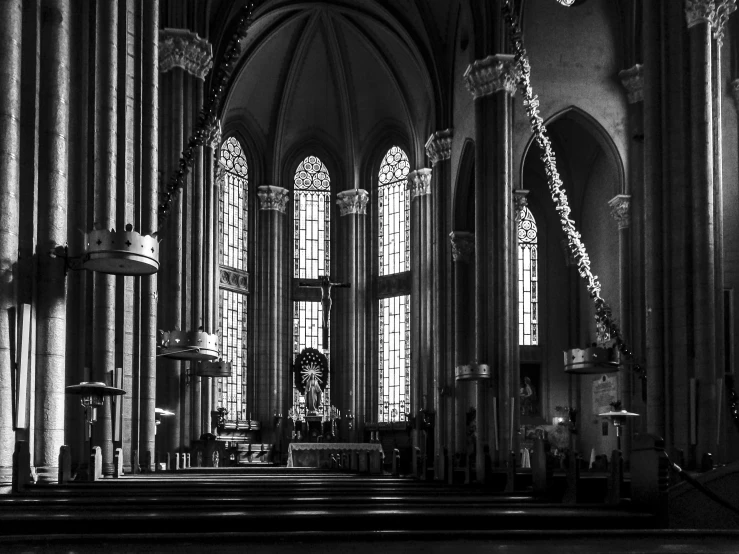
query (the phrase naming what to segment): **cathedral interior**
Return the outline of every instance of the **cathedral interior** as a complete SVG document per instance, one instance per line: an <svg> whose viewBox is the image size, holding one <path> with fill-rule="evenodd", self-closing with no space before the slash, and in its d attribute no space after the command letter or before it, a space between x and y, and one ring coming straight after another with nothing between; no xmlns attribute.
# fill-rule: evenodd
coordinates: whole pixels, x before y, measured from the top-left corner
<svg viewBox="0 0 739 554"><path fill-rule="evenodd" d="M679 545L732 553L739 535L739 398L734 377L739 334L734 308L739 276L739 23L732 0L0 0L0 301L0 546L41 550L72 545L89 553L123 535L119 549L171 545L189 553L238 531L222 551L299 537L313 547L327 536L338 553L372 534L394 553L402 536L418 545L467 545L474 551L555 552L634 552ZM33 537L21 528L33 520L39 525Z"/></svg>

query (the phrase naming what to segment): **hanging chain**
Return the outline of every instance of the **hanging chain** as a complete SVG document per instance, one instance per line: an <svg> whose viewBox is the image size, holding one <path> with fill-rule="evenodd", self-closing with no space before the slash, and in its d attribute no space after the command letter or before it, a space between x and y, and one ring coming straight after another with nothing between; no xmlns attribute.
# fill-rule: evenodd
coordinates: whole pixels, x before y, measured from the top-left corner
<svg viewBox="0 0 739 554"><path fill-rule="evenodd" d="M638 373L642 379L646 380L645 370L636 362L633 354L623 339L620 329L607 302L600 295L601 285L597 276L592 273L590 259L580 234L576 229L574 220L570 216L571 211L561 178L557 170L556 159L542 118L539 114L539 101L531 86L531 69L527 53L523 44L521 28L517 17L513 11L510 0L505 0L503 4L503 13L510 30L510 39L514 52L514 59L520 70L519 75L518 87L523 96L523 103L532 128L535 140L543 153L541 158L544 163L549 190L557 212L571 252L575 258L579 274L585 281L588 292L595 306L596 322L609 331L619 350L634 371Z"/></svg>

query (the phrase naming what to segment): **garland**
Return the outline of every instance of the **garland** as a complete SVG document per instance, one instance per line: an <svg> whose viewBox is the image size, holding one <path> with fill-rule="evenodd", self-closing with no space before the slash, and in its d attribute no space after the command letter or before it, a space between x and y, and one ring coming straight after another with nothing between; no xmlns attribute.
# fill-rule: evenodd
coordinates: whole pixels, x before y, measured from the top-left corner
<svg viewBox="0 0 739 554"><path fill-rule="evenodd" d="M576 260L579 274L585 280L588 292L595 305L596 321L608 329L622 355L633 364L633 368L645 381L646 377L644 369L634 361L634 355L624 341L609 304L600 296L601 286L597 276L592 273L590 259L580 234L575 227L575 222L570 217L571 211L563 184L556 166L556 158L542 118L539 114L539 101L537 96L533 94L530 78L531 70L527 53L523 45L522 34L517 16L513 12L510 0L504 0L503 12L510 29L510 38L514 53L514 59L520 70L518 87L523 96L523 102L537 143L543 153L541 158L544 163L550 192L571 252Z"/></svg>
<svg viewBox="0 0 739 554"><path fill-rule="evenodd" d="M165 191L161 195L161 200L158 207L158 221L161 230L171 212L171 204L174 197L185 186L185 179L194 163L194 153L196 148L204 145L211 130L215 127L217 120L217 115L224 97L230 76L241 54L241 47L240 42L246 37L248 29L252 21L252 15L256 5L261 4L263 0L255 0L244 7L233 34L228 43L211 84L211 90L199 114L195 129L189 139L187 145L181 154L178 167L171 177Z"/></svg>

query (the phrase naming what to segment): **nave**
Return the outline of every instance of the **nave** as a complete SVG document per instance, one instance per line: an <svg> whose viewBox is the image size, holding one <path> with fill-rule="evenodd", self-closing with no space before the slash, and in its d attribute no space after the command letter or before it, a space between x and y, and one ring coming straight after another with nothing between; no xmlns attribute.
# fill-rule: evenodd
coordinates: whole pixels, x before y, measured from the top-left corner
<svg viewBox="0 0 739 554"><path fill-rule="evenodd" d="M522 553L691 552L720 553L735 552L739 534L658 529L654 515L620 506L586 503L567 506L538 500L527 490L502 493L483 488L389 476L371 476L331 470L263 466L236 468L192 468L174 472L133 475L91 483L73 482L63 485L30 488L25 495L0 497L0 549L4 552L198 552L209 551L249 553L314 551L329 552L505 552Z"/></svg>

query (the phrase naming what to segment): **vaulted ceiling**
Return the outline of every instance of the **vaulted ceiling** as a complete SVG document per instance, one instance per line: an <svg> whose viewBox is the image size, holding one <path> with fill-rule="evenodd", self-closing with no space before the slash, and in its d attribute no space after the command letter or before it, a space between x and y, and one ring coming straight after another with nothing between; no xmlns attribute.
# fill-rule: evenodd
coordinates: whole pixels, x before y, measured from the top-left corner
<svg viewBox="0 0 739 554"><path fill-rule="evenodd" d="M356 169L364 151L384 129L394 129L407 138L409 148L418 152L433 123L435 95L424 38L415 30L409 30L378 2L346 0L330 2L269 2L259 9L242 48L243 54L228 94L223 113L226 125L238 120L270 160L282 160L308 141L317 141L342 161L347 179L357 178ZM275 177L278 162L270 168Z"/></svg>

